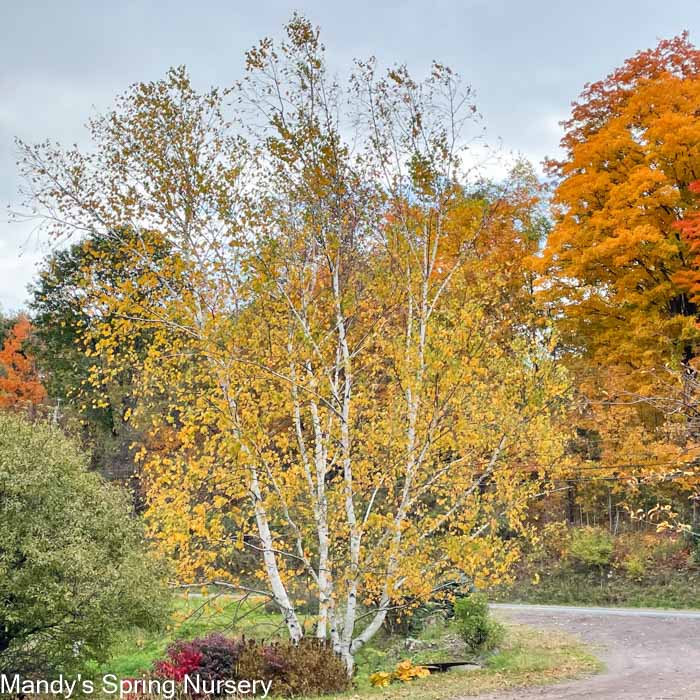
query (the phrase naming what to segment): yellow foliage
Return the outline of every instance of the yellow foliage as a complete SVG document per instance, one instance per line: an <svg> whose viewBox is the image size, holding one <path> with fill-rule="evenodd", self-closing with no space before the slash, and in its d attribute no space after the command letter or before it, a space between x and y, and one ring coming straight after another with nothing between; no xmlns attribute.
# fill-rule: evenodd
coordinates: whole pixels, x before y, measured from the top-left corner
<svg viewBox="0 0 700 700"><path fill-rule="evenodd" d="M385 672L376 672L371 674L369 679L372 686L377 687L387 687L391 684L392 680L392 674Z"/></svg>
<svg viewBox="0 0 700 700"><path fill-rule="evenodd" d="M393 673L383 672L376 672L370 676L370 683L376 687L387 687L393 682L397 681L402 682L408 682L420 678L424 678L430 675L430 670L423 666L415 665L409 658L398 663Z"/></svg>
<svg viewBox="0 0 700 700"><path fill-rule="evenodd" d="M350 148L334 121L333 87L327 85L321 46L299 17L290 24L292 40L277 51L262 43L245 84L254 102L284 94L292 109L266 104L269 131L262 140L246 144L223 115L231 100L219 90L198 94L183 69L174 69L163 80L134 86L106 119L91 122L96 155L52 153L35 189L80 230L97 229L121 251L115 271L99 250L83 276L91 322L82 330L85 349L94 359L89 382L106 393L126 367L137 377L129 423L147 435L137 449L149 539L173 562L180 582L219 581L271 592L294 637L302 634L294 606L300 592L314 597L319 630L350 655L378 629L390 606L425 599L454 576L482 587L507 581L523 542L533 535L528 511L564 467L567 436L559 427L571 384L554 353L551 326L534 306L533 273L522 263L537 250L542 233L539 209L540 188L531 168L519 164L505 186L474 187L448 143L450 129L473 113L446 120L443 98L460 90L453 72L437 64L420 90L402 68L388 84L368 70L352 89L365 90L382 122L359 148ZM356 630L357 601L365 600L377 611L365 627ZM56 198L54 181L64 182L69 194ZM407 136L425 127L429 143ZM413 677L424 672L405 668L396 672ZM275 91L274 80L289 80Z"/></svg>

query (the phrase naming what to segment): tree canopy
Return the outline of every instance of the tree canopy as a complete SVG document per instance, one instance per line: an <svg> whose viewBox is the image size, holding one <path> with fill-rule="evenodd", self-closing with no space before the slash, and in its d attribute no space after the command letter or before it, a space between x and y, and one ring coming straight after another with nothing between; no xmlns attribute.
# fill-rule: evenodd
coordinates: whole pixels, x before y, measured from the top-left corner
<svg viewBox="0 0 700 700"><path fill-rule="evenodd" d="M604 80L587 86L572 112L562 142L566 158L548 163L557 184L552 198L557 222L547 241L539 266L547 281L545 294L560 316L559 328L573 347L605 365L616 365L639 378L642 371L691 358L697 338L696 311L678 274L689 267L689 250L678 230L678 222L697 210L697 202L689 187L700 175L700 125L696 116L700 103L700 52L683 36L661 43L654 49L638 53Z"/></svg>
<svg viewBox="0 0 700 700"><path fill-rule="evenodd" d="M34 359L29 351L29 342L31 331L31 325L29 319L25 316L20 316L10 328L0 351L0 408L28 408L41 403L47 395L36 369Z"/></svg>

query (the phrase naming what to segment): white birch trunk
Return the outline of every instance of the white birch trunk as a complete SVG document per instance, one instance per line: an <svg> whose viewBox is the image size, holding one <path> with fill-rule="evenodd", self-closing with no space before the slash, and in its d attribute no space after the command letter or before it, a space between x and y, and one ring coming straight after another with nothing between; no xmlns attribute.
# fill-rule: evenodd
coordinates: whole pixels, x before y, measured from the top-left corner
<svg viewBox="0 0 700 700"><path fill-rule="evenodd" d="M266 511L263 506L259 482L256 467L251 467L251 490L254 501L255 516L263 551L263 557L265 568L275 601L281 611L292 641L297 642L303 637L303 631L282 579L273 547L273 542Z"/></svg>

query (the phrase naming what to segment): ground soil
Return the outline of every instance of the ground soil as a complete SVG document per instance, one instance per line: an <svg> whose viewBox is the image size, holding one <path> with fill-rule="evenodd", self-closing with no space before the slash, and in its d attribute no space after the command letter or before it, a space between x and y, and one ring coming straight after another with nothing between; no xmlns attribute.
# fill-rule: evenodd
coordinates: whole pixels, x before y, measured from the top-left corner
<svg viewBox="0 0 700 700"><path fill-rule="evenodd" d="M505 606L497 606L496 615L503 619L525 624L544 630L551 628L574 634L588 644L593 652L606 664L606 670L595 676L554 686L509 691L505 693L483 696L484 700L584 700L633 700L700 699L700 613L605 609L534 606Z"/></svg>

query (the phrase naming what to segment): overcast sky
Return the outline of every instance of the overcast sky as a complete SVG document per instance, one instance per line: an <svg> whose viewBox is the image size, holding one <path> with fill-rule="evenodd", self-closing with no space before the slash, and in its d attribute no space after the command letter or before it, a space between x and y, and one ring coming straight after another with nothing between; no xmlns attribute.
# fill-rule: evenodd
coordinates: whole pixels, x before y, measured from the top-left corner
<svg viewBox="0 0 700 700"><path fill-rule="evenodd" d="M295 8L321 26L331 69L345 74L353 58L375 55L383 65L405 61L413 72L420 75L434 59L453 66L474 88L490 141L538 162L555 153L560 136L559 121L567 116L569 105L587 81L599 79L637 50L688 29L692 40L700 43L700 0L445 0L384 2L380 0L299 0L292 2L270 0L102 2L98 0L0 0L0 204L0 311L18 310L26 299L26 288L48 246L28 226L7 223L4 208L17 200L15 137L33 141L47 139L84 143L84 120L109 106L114 96L135 81L157 79L172 65L186 64L198 86L230 84L242 74L243 52L264 35L277 35Z"/></svg>

